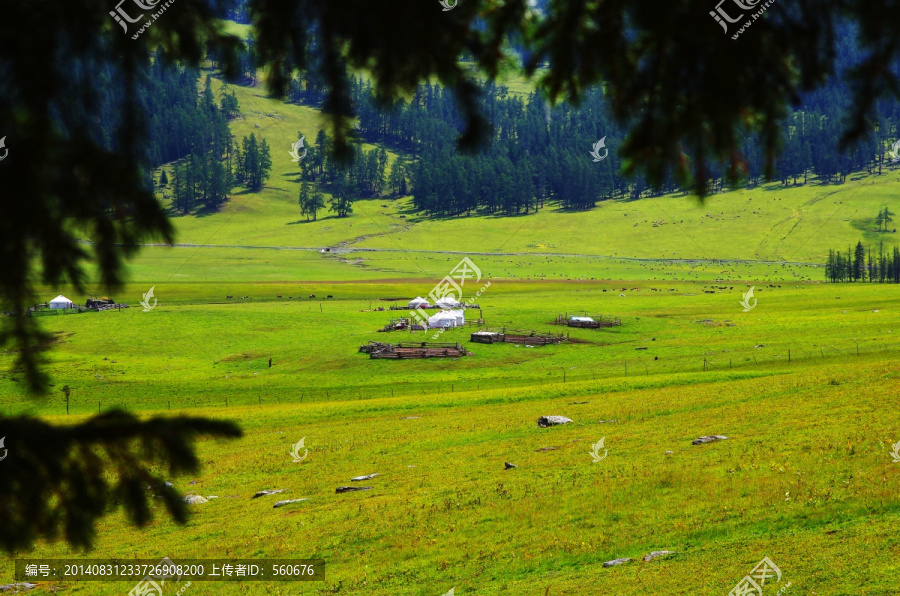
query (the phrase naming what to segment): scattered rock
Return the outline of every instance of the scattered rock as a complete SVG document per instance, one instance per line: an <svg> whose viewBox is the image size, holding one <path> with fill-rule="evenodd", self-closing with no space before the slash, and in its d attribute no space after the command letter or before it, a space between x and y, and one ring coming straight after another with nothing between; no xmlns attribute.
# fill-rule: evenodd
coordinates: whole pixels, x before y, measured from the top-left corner
<svg viewBox="0 0 900 596"><path fill-rule="evenodd" d="M545 452L549 451L556 450L559 448L557 447L546 447L538 449L537 448L536 452Z"/></svg>
<svg viewBox="0 0 900 596"><path fill-rule="evenodd" d="M584 401L580 402L571 402L570 406L571 405L581 405L588 404L591 402L587 401Z"/></svg>
<svg viewBox="0 0 900 596"><path fill-rule="evenodd" d="M692 442L693 445L704 444L728 439L728 436L718 435L714 435L712 436L703 436L696 439Z"/></svg>
<svg viewBox="0 0 900 596"><path fill-rule="evenodd" d="M20 583L14 583L12 584L0 585L0 592L11 591L17 592L31 590L37 586L33 583L24 582Z"/></svg>
<svg viewBox="0 0 900 596"><path fill-rule="evenodd" d="M197 483L197 481L195 480L193 480L187 484L192 485L196 485Z"/></svg>
<svg viewBox="0 0 900 596"><path fill-rule="evenodd" d="M205 498L209 500L219 498L218 496L214 495L210 496L208 496Z"/></svg>
<svg viewBox="0 0 900 596"><path fill-rule="evenodd" d="M606 568L620 565L626 563L630 562L632 560L629 558L619 558L609 561L603 563L603 567Z"/></svg>
<svg viewBox="0 0 900 596"><path fill-rule="evenodd" d="M370 490L374 487L368 486L343 486L336 489L336 493L340 494L340 493Z"/></svg>
<svg viewBox="0 0 900 596"><path fill-rule="evenodd" d="M301 499L285 500L279 501L274 504L272 508L279 508L285 506L289 504L301 502L309 499L305 498L299 498Z"/></svg>
<svg viewBox="0 0 900 596"><path fill-rule="evenodd" d="M505 469L512 469L517 468L520 466L511 463L509 462L505 462Z"/></svg>
<svg viewBox="0 0 900 596"><path fill-rule="evenodd" d="M201 504L209 502L207 499L201 496L197 495L187 495L184 497L184 501L189 504Z"/></svg>
<svg viewBox="0 0 900 596"><path fill-rule="evenodd" d="M362 481L369 480L373 478L379 474L377 473L373 473L373 474L351 478L351 481Z"/></svg>
<svg viewBox="0 0 900 596"><path fill-rule="evenodd" d="M401 420L419 419L422 417L416 416L409 416L401 418Z"/></svg>
<svg viewBox="0 0 900 596"><path fill-rule="evenodd" d="M662 551L653 551L647 555L643 557L643 561L647 562L659 557L663 557L674 553L671 551L664 550Z"/></svg>
<svg viewBox="0 0 900 596"><path fill-rule="evenodd" d="M263 490L256 493L251 498L253 499L265 496L269 496L275 494L285 492L285 489L273 489L269 490Z"/></svg>
<svg viewBox="0 0 900 596"><path fill-rule="evenodd" d="M673 451L666 451L665 454L668 455L673 454Z"/></svg>
<svg viewBox="0 0 900 596"><path fill-rule="evenodd" d="M552 427L551 426L567 424L572 422L572 420L562 416L543 416L538 419L538 426L542 428Z"/></svg>

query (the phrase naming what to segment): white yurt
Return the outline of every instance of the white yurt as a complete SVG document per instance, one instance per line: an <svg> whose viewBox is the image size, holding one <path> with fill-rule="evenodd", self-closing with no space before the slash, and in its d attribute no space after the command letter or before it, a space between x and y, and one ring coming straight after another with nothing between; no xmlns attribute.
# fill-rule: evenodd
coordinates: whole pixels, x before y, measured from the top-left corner
<svg viewBox="0 0 900 596"><path fill-rule="evenodd" d="M428 326L431 328L453 328L463 326L465 322L465 318L464 311L460 310L442 310L428 318Z"/></svg>
<svg viewBox="0 0 900 596"><path fill-rule="evenodd" d="M594 321L591 317L577 316L573 316L569 319L574 322L594 322Z"/></svg>
<svg viewBox="0 0 900 596"><path fill-rule="evenodd" d="M74 308L74 303L67 298L61 295L60 295L53 299L49 303L51 309L65 309Z"/></svg>
<svg viewBox="0 0 900 596"><path fill-rule="evenodd" d="M429 308L429 302L425 299L421 297L417 297L412 300L407 304L410 309L425 308Z"/></svg>
<svg viewBox="0 0 900 596"><path fill-rule="evenodd" d="M451 297L444 297L435 301L435 307L447 310L452 309L458 309L462 304L455 299Z"/></svg>

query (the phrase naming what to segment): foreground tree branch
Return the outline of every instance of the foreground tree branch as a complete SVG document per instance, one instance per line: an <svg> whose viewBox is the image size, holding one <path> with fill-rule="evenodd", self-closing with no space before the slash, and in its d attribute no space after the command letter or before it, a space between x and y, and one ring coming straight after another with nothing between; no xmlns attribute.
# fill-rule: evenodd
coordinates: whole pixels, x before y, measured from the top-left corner
<svg viewBox="0 0 900 596"><path fill-rule="evenodd" d="M50 540L62 537L72 546L89 549L96 534L96 523L101 516L122 507L132 523L141 528L152 519L150 504L157 495L174 520L181 525L187 520L187 507L178 492L165 484L165 477L153 469L162 468L169 477L198 471L199 463L193 444L197 437L237 438L243 434L234 423L201 418L154 418L142 421L127 413L114 411L73 426L55 426L30 417L0 418L0 436L4 436L8 453L0 469L0 528L0 549L9 552L31 548L37 540Z"/></svg>

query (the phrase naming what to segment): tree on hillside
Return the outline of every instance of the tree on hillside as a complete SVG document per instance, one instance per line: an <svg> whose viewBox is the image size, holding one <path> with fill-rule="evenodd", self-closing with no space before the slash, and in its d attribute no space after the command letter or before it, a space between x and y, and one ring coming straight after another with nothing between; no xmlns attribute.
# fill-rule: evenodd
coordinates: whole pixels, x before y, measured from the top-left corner
<svg viewBox="0 0 900 596"><path fill-rule="evenodd" d="M893 221L893 217L896 213L891 212L887 206L885 206L879 211L875 221L878 227L879 231L884 227L884 231L887 231L887 224Z"/></svg>
<svg viewBox="0 0 900 596"><path fill-rule="evenodd" d="M238 164L236 171L236 179L243 183L252 191L257 192L261 190L270 173L272 166L270 151L267 141L264 139L259 143L254 132L248 137L244 137L241 151L235 154Z"/></svg>
<svg viewBox="0 0 900 596"><path fill-rule="evenodd" d="M865 263L866 265L865 255L866 251L861 241L859 241L854 250L853 264L852 268L854 281L865 281Z"/></svg>
<svg viewBox="0 0 900 596"><path fill-rule="evenodd" d="M239 115L239 103L233 90L229 95L228 92L228 86L224 84L223 85L219 93L221 98L220 103L221 109L226 118L230 120Z"/></svg>
<svg viewBox="0 0 900 596"><path fill-rule="evenodd" d="M310 186L308 182L302 182L298 202L301 208L301 214L307 217L307 221L310 221L310 215L314 222L317 218L317 213L325 207L323 195L316 189L311 191Z"/></svg>
<svg viewBox="0 0 900 596"><path fill-rule="evenodd" d="M329 201L330 211L336 213L339 218L347 217L353 211L350 184L345 175L332 182L331 189L332 196Z"/></svg>

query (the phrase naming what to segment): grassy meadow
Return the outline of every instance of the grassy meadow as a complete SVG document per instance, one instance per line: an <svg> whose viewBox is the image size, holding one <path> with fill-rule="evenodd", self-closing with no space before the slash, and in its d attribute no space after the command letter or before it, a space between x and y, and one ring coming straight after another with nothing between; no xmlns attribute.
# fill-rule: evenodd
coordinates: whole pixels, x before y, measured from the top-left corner
<svg viewBox="0 0 900 596"><path fill-rule="evenodd" d="M218 214L173 215L178 246L146 246L130 265L126 287L113 294L128 310L42 316L39 323L55 337L46 355L54 386L45 399L28 398L12 351L0 352L0 412L68 424L117 407L143 416L198 415L238 421L246 434L241 440L198 442L203 469L196 477L169 478L179 491L219 497L197 506L185 527L173 524L160 506L150 527L138 532L116 510L102 520L94 551L76 554L61 543L37 543L27 557L146 558L321 558L328 561L323 581L307 583L193 583L187 596L247 594L486 595L725 595L766 556L784 573L764 594L812 595L895 596L900 584L900 463L893 463L890 448L900 440L898 288L879 284L825 284L822 265L828 250L858 242L894 247L898 235L873 229L879 207L896 204L897 171L853 179L842 185L767 185L710 196L704 203L682 195L602 202L591 212L570 213L549 207L531 216L428 219L413 211L409 198L358 200L351 217L306 222L297 206L298 173L287 153L299 130L311 141L326 122L316 110L265 98L263 88L233 86L243 115L231 124L237 139L255 132L272 146L273 172L262 193L237 192ZM427 294L464 256L470 256L484 276L466 295L491 282L477 301L487 327L570 334L568 343L541 347L469 344L470 328L446 331L437 341L463 343L474 355L460 359L372 360L356 350L369 341L430 341L434 333L376 332L405 311L377 311ZM41 583L33 593L126 594L134 585L126 582ZM616 316L623 324L607 330L568 329L551 324L562 313ZM374 473L366 492L335 494L354 477ZM81 305L87 297L68 288L41 287L42 300L62 293ZM573 423L543 430L535 422L542 415L567 415ZM288 450L303 437L310 456L294 464ZM0 584L12 580L13 558L0 559ZM153 286L157 306L145 313L137 302ZM588 452L603 438L608 455L596 463ZM747 313L739 302L752 286L758 303ZM692 446L693 438L724 434L728 440ZM286 489L281 495L250 499L262 489ZM643 556L661 549L674 553L645 563ZM621 556L633 561L605 569L603 563ZM280 498L309 500L273 509ZM72 388L67 414L62 385Z"/></svg>

